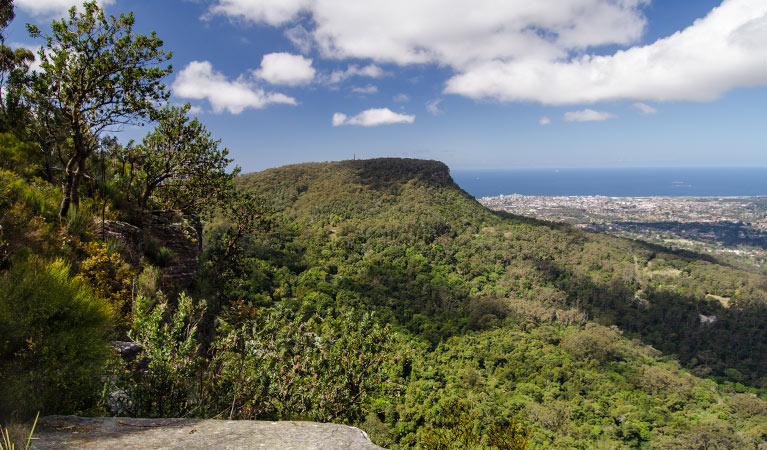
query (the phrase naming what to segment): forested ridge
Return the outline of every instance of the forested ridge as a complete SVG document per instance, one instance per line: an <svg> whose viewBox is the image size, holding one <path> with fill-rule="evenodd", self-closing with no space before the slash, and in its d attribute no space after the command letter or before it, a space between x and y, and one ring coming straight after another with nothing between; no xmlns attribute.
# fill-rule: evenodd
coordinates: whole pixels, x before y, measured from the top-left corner
<svg viewBox="0 0 767 450"><path fill-rule="evenodd" d="M340 422L362 427L379 444L390 448L465 449L581 448L756 449L767 444L766 312L767 284L764 276L724 265L713 259L485 209L452 181L447 167L440 162L392 158L292 165L243 176L215 137L184 107L167 104L170 93L162 81L172 71L160 38L133 33L133 15L110 16L90 1L43 31L30 26L31 35L43 38L40 71L31 71L29 51L0 45L0 360L0 424L28 420L37 413ZM120 142L110 130L126 125L149 124L141 142ZM0 2L0 33L14 16L11 0Z"/></svg>
<svg viewBox="0 0 767 450"><path fill-rule="evenodd" d="M457 308L471 313L475 301L510 300L522 314L534 314L539 305L548 311L539 314L572 312L607 326L613 325L676 358L697 374L727 377L728 368L742 372L735 380L757 388L767 387L761 355L767 342L764 328L767 281L761 275L719 264L708 256L687 252L674 252L661 247L579 230L567 225L544 222L485 209L453 183L446 165L431 161L384 159L298 165L242 176L237 185L260 194L287 219L302 226L297 242L304 246L306 265L322 267L331 280L363 278L376 287L368 290L366 304L380 305L413 331L419 331L409 318L419 313L442 314ZM435 342L468 326L460 320L443 322L444 333L435 333ZM702 327L701 315L716 318Z"/></svg>
<svg viewBox="0 0 767 450"><path fill-rule="evenodd" d="M474 408L487 418L520 416L535 425L531 440L547 447L593 447L599 441L639 447L648 441L665 448L700 448L684 440L704 429L719 435L728 426L705 414L692 391L745 398L764 393L765 283L763 276L722 265L708 257L582 231L564 224L549 223L487 210L452 182L447 166L435 161L379 159L293 165L239 177L237 187L258 193L279 211L286 225L283 237L301 258L299 290L319 308L331 310L349 305L369 309L418 344L420 362L413 364L404 401L381 418L396 427L428 418L403 416L402 411L422 410L424 404L439 404L450 398L471 399ZM627 422L623 407L634 412L633 422ZM729 449L735 440L719 446Z"/></svg>

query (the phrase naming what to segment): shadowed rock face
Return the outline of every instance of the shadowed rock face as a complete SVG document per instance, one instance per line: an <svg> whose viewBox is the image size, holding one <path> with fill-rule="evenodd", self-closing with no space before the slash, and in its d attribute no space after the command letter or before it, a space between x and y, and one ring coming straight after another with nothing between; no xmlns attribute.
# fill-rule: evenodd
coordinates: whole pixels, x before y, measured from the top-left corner
<svg viewBox="0 0 767 450"><path fill-rule="evenodd" d="M106 221L103 226L104 237L117 239L125 245L125 251L128 262L135 267L139 265L143 255L142 246L145 239L150 238L156 239L160 245L167 247L173 252L174 256L172 263L162 269L164 285L178 289L184 289L190 284L194 277L198 261L199 243L191 239L197 232L179 221L181 219L173 220L151 215L147 215L141 228L123 222L113 221ZM97 233L101 233L100 223Z"/></svg>
<svg viewBox="0 0 767 450"><path fill-rule="evenodd" d="M222 420L108 418L85 418L74 416L49 416L41 419L35 432L36 439L32 448L41 450L66 448L109 449L129 450L134 449L268 449L291 450L383 450L371 442L365 433L356 428L342 425L307 422L228 421Z"/></svg>

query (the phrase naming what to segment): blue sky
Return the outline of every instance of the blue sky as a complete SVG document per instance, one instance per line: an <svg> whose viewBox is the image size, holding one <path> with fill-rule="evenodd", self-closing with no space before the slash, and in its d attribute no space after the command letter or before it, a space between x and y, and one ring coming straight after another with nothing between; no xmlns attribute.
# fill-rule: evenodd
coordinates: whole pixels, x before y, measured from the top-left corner
<svg viewBox="0 0 767 450"><path fill-rule="evenodd" d="M540 0L535 2L500 0L257 0L113 0L101 2L110 13L134 10L137 32L155 31L173 53L174 72L168 79L175 103L191 102L200 118L246 172L297 162L395 156L444 160L452 169L554 167L767 166L767 3L763 0L655 0ZM17 19L6 34L10 45L40 45L27 37L22 24L32 22L43 28L75 2L68 0L16 0ZM123 140L141 137L147 130L128 130L118 136Z"/></svg>

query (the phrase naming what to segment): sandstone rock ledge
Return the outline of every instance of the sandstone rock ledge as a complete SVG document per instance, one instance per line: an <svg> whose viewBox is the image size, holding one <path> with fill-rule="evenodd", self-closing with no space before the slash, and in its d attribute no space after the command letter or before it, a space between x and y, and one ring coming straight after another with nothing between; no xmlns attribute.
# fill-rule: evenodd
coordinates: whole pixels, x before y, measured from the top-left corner
<svg viewBox="0 0 767 450"><path fill-rule="evenodd" d="M73 416L49 416L40 419L32 448L41 450L54 449L116 449L120 450L139 449L267 449L290 450L345 450L349 449L372 450L383 450L371 442L363 431L350 426L309 422L286 422L168 419L104 418L88 418Z"/></svg>

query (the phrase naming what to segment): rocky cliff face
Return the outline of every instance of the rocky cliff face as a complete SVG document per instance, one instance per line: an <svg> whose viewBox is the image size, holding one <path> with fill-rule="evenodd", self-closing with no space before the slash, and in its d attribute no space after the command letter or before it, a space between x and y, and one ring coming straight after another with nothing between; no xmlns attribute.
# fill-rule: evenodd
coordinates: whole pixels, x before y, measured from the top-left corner
<svg viewBox="0 0 767 450"><path fill-rule="evenodd" d="M281 422L169 419L101 418L87 418L72 416L51 416L40 419L32 448L42 450L67 448L112 449L130 450L135 449L268 449L291 450L383 450L371 442L366 434L359 429L343 425L308 422Z"/></svg>
<svg viewBox="0 0 767 450"><path fill-rule="evenodd" d="M195 241L196 231L176 217L165 218L148 214L140 228L124 222L112 221L105 221L104 230L106 238L114 238L124 243L128 262L136 267L144 256L144 244L149 239L154 239L161 247L166 247L172 251L174 256L170 264L162 268L164 285L179 289L185 289L191 283L197 267L199 251L199 243Z"/></svg>

